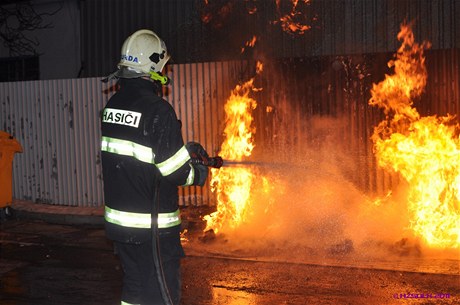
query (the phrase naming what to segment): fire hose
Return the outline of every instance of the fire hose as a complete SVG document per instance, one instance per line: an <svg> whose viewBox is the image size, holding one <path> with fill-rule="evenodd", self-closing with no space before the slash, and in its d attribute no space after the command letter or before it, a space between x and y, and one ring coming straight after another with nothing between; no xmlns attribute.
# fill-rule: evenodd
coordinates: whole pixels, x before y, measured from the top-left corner
<svg viewBox="0 0 460 305"><path fill-rule="evenodd" d="M156 184L154 196L154 201L152 207L151 219L152 239L152 246L153 260L158 281L160 292L165 305L174 305L170 294L167 285L163 269L160 250L160 245L158 224L159 204L159 192L160 178L161 176L158 172L156 176Z"/></svg>
<svg viewBox="0 0 460 305"><path fill-rule="evenodd" d="M159 233L158 224L159 202L159 193L158 191L160 183L161 176L158 172L157 175L156 184L154 198L154 202L152 206L151 220L152 236L152 246L153 260L155 267L160 291L163 301L165 305L174 305L170 294L167 285L163 269L161 258L160 248ZM220 156L203 159L191 159L189 163L196 164L201 164L209 167L220 168L223 164L223 160Z"/></svg>

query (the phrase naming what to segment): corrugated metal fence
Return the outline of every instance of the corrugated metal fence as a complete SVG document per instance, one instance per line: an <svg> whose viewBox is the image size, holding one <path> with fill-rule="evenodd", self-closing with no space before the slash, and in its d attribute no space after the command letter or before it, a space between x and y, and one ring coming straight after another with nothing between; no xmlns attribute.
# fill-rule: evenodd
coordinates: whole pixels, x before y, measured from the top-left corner
<svg viewBox="0 0 460 305"><path fill-rule="evenodd" d="M253 93L258 105L254 113L256 147L251 157L260 161L314 165L329 163L340 172L340 178L352 183L363 192L381 194L398 182L398 177L384 172L376 167L370 139L374 128L383 118L381 110L368 105L372 84L381 81L388 72L387 62L393 54L382 53L345 56L330 56L310 58L284 59L264 63L264 72L255 78L255 86L263 89ZM16 198L64 205L99 206L103 203L101 172L99 165L99 113L112 93L110 84L102 84L98 78L5 83L0 84L0 128L12 134L23 145L24 153L16 155L14 162L14 194ZM254 75L254 62L213 62L207 63L173 65L169 73L174 83L165 93L165 98L171 102L183 124L184 141L198 141L213 155L218 152L223 139L224 116L223 107L231 91L238 82L244 82ZM428 84L423 98L414 105L422 115L460 115L460 49L427 51ZM204 188L181 188L181 205L214 204L212 195L207 184ZM307 173L315 175L324 168L318 167Z"/></svg>
<svg viewBox="0 0 460 305"><path fill-rule="evenodd" d="M96 205L102 203L101 171L98 166L99 160L99 112L109 96L103 94L103 85L99 79L89 78L88 79L39 81L4 83L0 84L1 92L1 128L14 136L23 145L23 154L17 154L13 163L14 167L13 180L14 191L13 196L16 198L56 204L71 205Z"/></svg>
<svg viewBox="0 0 460 305"><path fill-rule="evenodd" d="M113 93L114 83L104 84L97 78L0 83L0 128L14 136L22 145L24 152L16 155L13 164L13 185L15 198L62 205L77 206L99 206L103 204L102 175L100 165L100 111ZM245 64L241 62L217 62L211 63L184 65L174 65L169 73L174 83L170 92L165 92L166 97L174 106L183 123L184 137L186 141L199 141L210 151L217 151L219 147L219 125L222 118L222 106L230 90L240 78ZM209 203L209 188L197 190L190 188L182 191L183 195L181 205Z"/></svg>

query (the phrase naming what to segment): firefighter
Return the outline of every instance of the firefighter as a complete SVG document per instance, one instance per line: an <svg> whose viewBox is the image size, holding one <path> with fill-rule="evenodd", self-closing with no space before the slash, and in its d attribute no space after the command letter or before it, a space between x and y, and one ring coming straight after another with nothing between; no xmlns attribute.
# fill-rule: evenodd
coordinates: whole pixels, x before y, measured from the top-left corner
<svg viewBox="0 0 460 305"><path fill-rule="evenodd" d="M208 154L199 143L191 142L185 145L181 132L181 125L172 106L161 97L162 85L166 85L169 81L162 73L170 57L164 42L151 30L142 29L129 36L123 43L118 69L104 80L117 79L118 90L110 99L103 110L101 118L102 139L101 144L101 152L104 187L106 236L113 242L124 272L121 304L169 304L165 298L164 287L172 304L179 304L181 295L180 259L185 255L180 240L181 221L178 203L178 186L198 185L203 186L207 178L208 172L207 166L192 164L191 155L206 158ZM158 228L158 239L151 235L154 228ZM155 241L159 239L159 247ZM159 261L162 265L155 265Z"/></svg>

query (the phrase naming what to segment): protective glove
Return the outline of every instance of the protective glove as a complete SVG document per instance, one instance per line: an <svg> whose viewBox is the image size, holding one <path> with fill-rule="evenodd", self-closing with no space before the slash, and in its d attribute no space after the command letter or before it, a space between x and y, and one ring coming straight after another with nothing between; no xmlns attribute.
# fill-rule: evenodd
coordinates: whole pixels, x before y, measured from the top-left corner
<svg viewBox="0 0 460 305"><path fill-rule="evenodd" d="M202 145L196 142L188 142L185 146L188 151L191 158L200 160L205 161L209 158L209 156L205 149L202 146Z"/></svg>
<svg viewBox="0 0 460 305"><path fill-rule="evenodd" d="M194 180L193 185L203 186L205 184L208 174L209 170L207 166L199 163L204 162L209 158L208 154L201 144L194 142L188 142L185 146L188 151L190 156L192 160L191 164L195 171L195 176Z"/></svg>
<svg viewBox="0 0 460 305"><path fill-rule="evenodd" d="M207 179L209 170L207 166L199 164L193 164L192 166L194 169L194 173L195 175L193 185L203 186L205 183Z"/></svg>

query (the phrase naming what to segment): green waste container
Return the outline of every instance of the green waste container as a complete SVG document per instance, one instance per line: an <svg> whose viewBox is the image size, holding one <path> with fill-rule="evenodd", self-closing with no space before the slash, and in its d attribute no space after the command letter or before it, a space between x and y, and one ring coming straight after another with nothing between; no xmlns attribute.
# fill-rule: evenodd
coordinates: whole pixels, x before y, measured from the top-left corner
<svg viewBox="0 0 460 305"><path fill-rule="evenodd" d="M11 205L12 201L12 166L14 155L15 153L22 152L22 147L19 142L15 139L9 134L3 131L0 131L0 209L6 208L7 206Z"/></svg>

